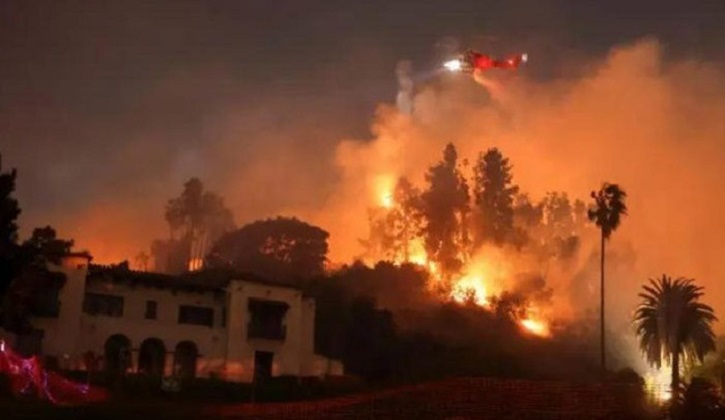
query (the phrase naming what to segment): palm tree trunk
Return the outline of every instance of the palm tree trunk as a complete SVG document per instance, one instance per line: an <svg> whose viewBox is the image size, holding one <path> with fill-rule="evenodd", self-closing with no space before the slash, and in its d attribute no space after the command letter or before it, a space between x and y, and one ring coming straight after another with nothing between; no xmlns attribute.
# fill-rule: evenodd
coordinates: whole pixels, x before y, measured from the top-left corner
<svg viewBox="0 0 725 420"><path fill-rule="evenodd" d="M605 286L604 282L605 274L605 239L604 232L602 229L601 238L601 248L600 271L601 275L600 284L600 316L601 336L600 340L601 350L601 364L602 374L606 373L606 350L605 341Z"/></svg>
<svg viewBox="0 0 725 420"><path fill-rule="evenodd" d="M679 400L680 376L679 367L679 351L675 350L672 355L672 362L671 385L671 400L674 405L678 404Z"/></svg>

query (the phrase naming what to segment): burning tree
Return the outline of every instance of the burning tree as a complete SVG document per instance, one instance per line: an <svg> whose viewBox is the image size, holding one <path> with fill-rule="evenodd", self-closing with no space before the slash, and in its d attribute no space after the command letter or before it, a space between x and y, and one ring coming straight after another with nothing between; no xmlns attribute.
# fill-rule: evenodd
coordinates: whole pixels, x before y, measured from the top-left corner
<svg viewBox="0 0 725 420"><path fill-rule="evenodd" d="M401 177L396 184L394 191L389 200L380 207L371 210L369 215L370 231L369 238L363 241L368 256L376 258L383 258L395 262L410 262L413 252L414 243L420 236L423 219L421 212L420 191L406 177Z"/></svg>
<svg viewBox="0 0 725 420"><path fill-rule="evenodd" d="M540 228L542 223L543 215L542 205L533 203L527 194L523 193L519 193L514 196L513 213L513 223L514 229L512 241L513 245L520 250L525 246L534 247L539 245Z"/></svg>
<svg viewBox="0 0 725 420"><path fill-rule="evenodd" d="M499 245L511 239L514 232L514 213L513 208L514 198L519 189L513 182L512 167L509 162L497 148L491 148L484 153L480 154L476 166L474 167L475 181L474 195L477 212L477 229L475 237L476 246L489 241Z"/></svg>
<svg viewBox="0 0 725 420"><path fill-rule="evenodd" d="M544 198L541 203L543 214L543 227L542 231L543 235L542 240L547 250L546 255L566 259L574 255L579 245L579 238L575 223L575 219L574 208L566 192L549 192Z"/></svg>
<svg viewBox="0 0 725 420"><path fill-rule="evenodd" d="M428 258L439 266L442 275L449 278L463 267L465 258L469 251L470 243L467 226L467 218L470 211L468 185L458 165L458 159L457 152L453 144L448 144L443 153L443 160L429 169L425 177L429 187L421 194L421 212L424 220L422 230Z"/></svg>
<svg viewBox="0 0 725 420"><path fill-rule="evenodd" d="M170 228L170 237L168 241L156 241L152 246L157 262L157 270L163 266L162 271L174 272L200 269L210 246L221 236L235 227L231 211L225 207L223 200L220 196L212 192L205 191L203 183L197 178L192 178L184 184L184 189L179 197L169 200L165 210L165 218Z"/></svg>
<svg viewBox="0 0 725 420"><path fill-rule="evenodd" d="M423 221L421 211L420 192L407 178L403 177L397 182L393 197L394 202L389 217L393 240L392 247L395 253L395 258L400 257L405 262L410 262L411 258L411 249L414 239L420 235Z"/></svg>

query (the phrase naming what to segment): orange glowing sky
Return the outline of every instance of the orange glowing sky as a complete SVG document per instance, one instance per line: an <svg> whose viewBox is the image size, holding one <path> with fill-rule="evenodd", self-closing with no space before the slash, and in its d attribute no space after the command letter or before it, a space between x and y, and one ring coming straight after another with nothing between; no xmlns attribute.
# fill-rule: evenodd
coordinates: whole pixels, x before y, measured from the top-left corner
<svg viewBox="0 0 725 420"><path fill-rule="evenodd" d="M371 124L373 138L330 138L343 125L334 107L315 115L295 113L306 101L295 97L284 103L259 96L259 106L250 112L231 103L211 113L193 130L218 139L214 144L198 144L176 160L169 160L166 149L155 148L155 138L174 134L149 128L141 134L132 131L133 146L109 148L103 159L88 158L85 169L116 174L112 182L103 184L89 175L84 182L68 183L81 168L54 169L55 195L50 201L72 196L75 205L61 213L45 212L40 207L26 212L23 224L53 223L63 235L76 239L78 248L88 248L100 263L132 258L139 250L147 250L151 240L168 234L163 222L164 201L178 194L186 177L200 175L210 189L222 193L240 223L279 214L300 216L330 231L332 261L349 261L361 252L358 240L367 234L366 208L379 203L381 182L392 185L398 176L405 175L421 187L425 169L438 160L444 144L454 142L461 157L471 160L488 147L498 146L513 162L515 181L536 198L551 190L563 190L583 199L604 180L620 183L629 193L630 214L612 240L613 246L634 250L632 266L612 271L610 300L615 311L623 316L631 310L638 286L647 278L665 273L695 277L706 289L706 301L725 313L725 267L720 260L725 250L721 236L725 229L725 197L720 184L725 175L725 70L715 62L695 58L665 57L662 43L650 38L613 47L607 55L580 62L565 76L541 81L523 73L487 76L485 87L462 75L446 75L419 86L414 101L414 115L402 115L391 105L381 105ZM192 97L193 76L180 71L153 88L138 107L149 112L173 105L174 99ZM21 171L17 188L27 197L37 175ZM250 137L258 139L254 148L243 140ZM112 138L124 137L124 132L114 132ZM219 78L219 87L231 79ZM124 172L134 180L126 183ZM285 126L294 117L295 126ZM528 65L536 65L535 54Z"/></svg>

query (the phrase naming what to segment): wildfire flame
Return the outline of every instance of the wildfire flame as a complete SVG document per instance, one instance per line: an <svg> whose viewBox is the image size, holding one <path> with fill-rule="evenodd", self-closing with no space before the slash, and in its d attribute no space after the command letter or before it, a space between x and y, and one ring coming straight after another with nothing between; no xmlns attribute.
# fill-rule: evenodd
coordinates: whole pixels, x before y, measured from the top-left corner
<svg viewBox="0 0 725 420"><path fill-rule="evenodd" d="M380 198L380 204L382 208L388 209L392 208L394 204L394 201L391 193L383 193Z"/></svg>
<svg viewBox="0 0 725 420"><path fill-rule="evenodd" d="M672 396L671 391L671 377L667 367L664 366L658 370L653 369L644 375L645 385L648 392L655 401L662 403L669 401Z"/></svg>
<svg viewBox="0 0 725 420"><path fill-rule="evenodd" d="M493 264L487 259L478 258L468 262L463 270L464 274L452 280L449 285L447 298L458 303L472 303L485 308L490 308L492 293L488 283L496 284L505 272L499 265ZM425 250L424 244L420 238L415 238L409 245L409 253L407 261L399 256L393 262L399 265L405 263L415 264L427 270L430 276L429 289L433 292L437 291L444 280L436 263L430 260ZM548 323L537 308L528 307L526 311L526 317L516 320L525 332L541 337L550 337L552 334ZM383 182L379 182L377 189L379 194L378 205L387 210L393 208L396 204L390 191Z"/></svg>
<svg viewBox="0 0 725 420"><path fill-rule="evenodd" d="M463 277L455 281L451 294L451 298L456 301L461 303L471 299L477 305L486 307L490 305L487 289L482 275L472 274Z"/></svg>
<svg viewBox="0 0 725 420"><path fill-rule="evenodd" d="M379 206L385 209L389 209L393 208L395 204L393 192L395 184L395 177L389 175L382 175L375 178L375 188L374 192L377 197L378 206Z"/></svg>
<svg viewBox="0 0 725 420"><path fill-rule="evenodd" d="M472 302L483 307L490 307L491 303L490 299L491 295L486 283L486 266L482 265L475 267L469 266L470 273L453 280L449 298L460 303ZM550 327L548 323L538 312L535 308L529 308L526 318L517 321L525 331L540 337L549 337L552 335ZM409 258L411 262L427 269L431 276L434 284L441 281L439 272L435 263L428 260L426 253L422 250L419 250Z"/></svg>
<svg viewBox="0 0 725 420"><path fill-rule="evenodd" d="M520 323L523 328L529 332L535 335L543 337L547 337L551 335L551 333L548 324L543 321L529 318L526 319L522 320L521 319Z"/></svg>
<svg viewBox="0 0 725 420"><path fill-rule="evenodd" d="M200 270L203 266L203 259L199 258L194 258L189 261L188 266L188 271L195 271Z"/></svg>

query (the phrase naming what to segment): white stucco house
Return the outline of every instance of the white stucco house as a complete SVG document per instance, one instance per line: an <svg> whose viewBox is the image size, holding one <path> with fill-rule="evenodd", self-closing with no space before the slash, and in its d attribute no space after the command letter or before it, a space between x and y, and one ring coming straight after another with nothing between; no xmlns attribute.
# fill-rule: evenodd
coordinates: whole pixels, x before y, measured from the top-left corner
<svg viewBox="0 0 725 420"><path fill-rule="evenodd" d="M302 377L309 376L339 375L343 373L342 364L314 354L314 329L315 301L294 287L283 286L253 276L216 272L198 272L177 276L129 270L126 266L101 266L91 264L89 255L74 254L66 257L57 269L66 274L66 281L59 290L57 311L51 316L31 320L36 333L16 343L54 360L64 369L103 369L121 372L143 372L169 376L216 377L230 381L250 382L259 377L287 375Z"/></svg>

